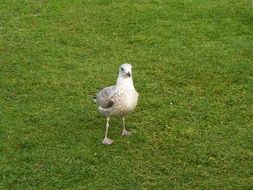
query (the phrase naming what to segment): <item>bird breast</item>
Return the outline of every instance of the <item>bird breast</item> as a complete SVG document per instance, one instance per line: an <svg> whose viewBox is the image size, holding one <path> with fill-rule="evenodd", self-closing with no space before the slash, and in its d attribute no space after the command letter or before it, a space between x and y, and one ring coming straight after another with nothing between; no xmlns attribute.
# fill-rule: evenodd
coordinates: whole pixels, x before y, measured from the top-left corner
<svg viewBox="0 0 253 190"><path fill-rule="evenodd" d="M113 94L112 98L114 102L113 106L108 108L104 108L100 106L99 105L99 110L103 115L108 116L124 116L128 113L132 111L133 111L137 104L138 98L138 94L132 84L124 84L116 87L116 90Z"/></svg>
<svg viewBox="0 0 253 190"><path fill-rule="evenodd" d="M130 88L126 89L122 88L124 89L119 89L119 94L117 102L114 103L118 105L116 105L120 111L123 115L129 112L133 111L137 104L138 96L138 94L134 88Z"/></svg>

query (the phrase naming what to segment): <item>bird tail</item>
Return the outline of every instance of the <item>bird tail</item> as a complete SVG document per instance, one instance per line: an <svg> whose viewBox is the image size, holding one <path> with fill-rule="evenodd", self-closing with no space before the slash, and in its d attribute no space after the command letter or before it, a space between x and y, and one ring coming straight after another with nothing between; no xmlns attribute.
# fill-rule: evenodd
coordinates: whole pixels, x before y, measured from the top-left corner
<svg viewBox="0 0 253 190"><path fill-rule="evenodd" d="M98 108L101 113L106 116L108 116L110 112L110 109L105 109L100 106Z"/></svg>
<svg viewBox="0 0 253 190"><path fill-rule="evenodd" d="M96 101L97 97L97 96L94 96L93 99L94 102L98 102Z"/></svg>

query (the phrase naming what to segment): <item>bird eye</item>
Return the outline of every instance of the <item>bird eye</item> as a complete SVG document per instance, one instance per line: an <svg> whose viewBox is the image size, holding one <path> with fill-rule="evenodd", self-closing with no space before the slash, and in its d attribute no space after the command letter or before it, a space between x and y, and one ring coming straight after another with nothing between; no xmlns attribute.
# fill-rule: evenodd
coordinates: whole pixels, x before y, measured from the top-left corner
<svg viewBox="0 0 253 190"><path fill-rule="evenodd" d="M123 71L124 70L121 66L121 70Z"/></svg>

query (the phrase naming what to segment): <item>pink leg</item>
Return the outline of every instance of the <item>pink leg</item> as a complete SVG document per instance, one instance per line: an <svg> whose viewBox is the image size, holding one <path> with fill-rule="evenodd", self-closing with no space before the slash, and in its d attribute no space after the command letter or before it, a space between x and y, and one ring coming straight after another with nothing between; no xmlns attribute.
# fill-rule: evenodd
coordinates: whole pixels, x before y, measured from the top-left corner
<svg viewBox="0 0 253 190"><path fill-rule="evenodd" d="M113 140L112 140L107 137L109 125L109 119L110 119L108 116L106 126L105 137L102 142L102 144L111 145L113 142Z"/></svg>
<svg viewBox="0 0 253 190"><path fill-rule="evenodd" d="M122 117L122 124L123 128L122 132L122 136L130 136L131 134L131 132L127 131L126 132L125 125L125 119L126 118Z"/></svg>

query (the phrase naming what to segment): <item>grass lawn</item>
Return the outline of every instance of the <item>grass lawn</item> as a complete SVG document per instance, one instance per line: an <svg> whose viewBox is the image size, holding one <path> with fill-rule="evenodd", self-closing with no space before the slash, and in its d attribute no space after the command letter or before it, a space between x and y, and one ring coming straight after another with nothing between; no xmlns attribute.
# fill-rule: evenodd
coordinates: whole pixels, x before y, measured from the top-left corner
<svg viewBox="0 0 253 190"><path fill-rule="evenodd" d="M253 188L253 9L250 0L142 0L138 1L110 0L1 0L0 7L0 189L117 189L218 189L233 189L244 190ZM140 95L138 106L126 120L127 128L133 132L132 136L125 138L120 137L121 128L119 118L112 119L108 136L114 140L113 146L101 145L104 134L105 119L98 111L92 99L99 88L115 84L119 65L125 62L132 63L135 86Z"/></svg>

